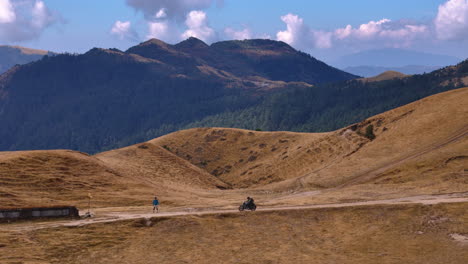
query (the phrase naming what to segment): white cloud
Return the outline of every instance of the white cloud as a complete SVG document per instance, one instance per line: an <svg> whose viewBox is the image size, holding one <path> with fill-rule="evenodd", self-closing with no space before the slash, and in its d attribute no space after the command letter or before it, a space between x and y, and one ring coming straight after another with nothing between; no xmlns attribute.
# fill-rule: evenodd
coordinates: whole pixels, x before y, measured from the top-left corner
<svg viewBox="0 0 468 264"><path fill-rule="evenodd" d="M147 38L157 38L169 42L175 42L193 36L209 42L215 39L217 34L209 25L206 13L200 10L208 8L213 5L222 6L225 0L126 0L126 4L134 8L134 9L143 13L148 26ZM187 26L186 30L181 30L182 25Z"/></svg>
<svg viewBox="0 0 468 264"><path fill-rule="evenodd" d="M60 18L49 10L44 2L40 0L24 0L18 1L0 0L0 42L19 42L38 38L46 28L60 20Z"/></svg>
<svg viewBox="0 0 468 264"><path fill-rule="evenodd" d="M195 37L207 42L213 41L216 35L214 30L208 25L208 21L207 16L205 12L201 11L194 10L187 15L185 23L188 28L182 35L182 38L185 39L191 37Z"/></svg>
<svg viewBox="0 0 468 264"><path fill-rule="evenodd" d="M237 31L234 29L230 27L226 27L228 28L225 28L224 33L228 39L242 40L247 39L251 39L252 37L252 33L250 29L248 28L244 28L243 30Z"/></svg>
<svg viewBox="0 0 468 264"><path fill-rule="evenodd" d="M149 34L148 32L147 38L167 39L170 37L169 34L169 26L167 22L165 21L161 22L148 22Z"/></svg>
<svg viewBox="0 0 468 264"><path fill-rule="evenodd" d="M340 28L335 30L334 34L336 38L341 40L344 39L348 38L353 32L353 29L351 25L348 25L344 28Z"/></svg>
<svg viewBox="0 0 468 264"><path fill-rule="evenodd" d="M42 28L46 26L54 21L54 17L52 16L51 15L44 3L44 2L40 1L36 1L33 7L31 12L32 16L32 25L33 25L37 28Z"/></svg>
<svg viewBox="0 0 468 264"><path fill-rule="evenodd" d="M398 21L394 22L388 19L383 19L362 24L355 28L351 25L331 31L317 30L309 28L300 17L294 14L288 14L280 18L286 25L286 30L277 32L277 39L285 42L297 48L304 48L308 49L312 48L327 49L337 46L360 46L365 45L370 46L374 45L378 47L386 46L397 47L407 46L411 44L413 40L426 37L430 29L425 25L416 24L406 21Z"/></svg>
<svg viewBox="0 0 468 264"><path fill-rule="evenodd" d="M437 37L442 40L459 40L468 38L468 0L450 0L445 3L439 6L437 15L434 21Z"/></svg>
<svg viewBox="0 0 468 264"><path fill-rule="evenodd" d="M369 21L369 22L365 24L361 24L358 29L354 30L354 34L358 37L363 38L370 38L375 36L381 32L383 30L383 26L387 23L391 22L391 20L385 18L378 21Z"/></svg>
<svg viewBox="0 0 468 264"><path fill-rule="evenodd" d="M366 24L362 24L357 28L353 28L350 24L343 28L340 28L334 31L334 37L337 42L342 41L353 44L353 42L357 44L366 42L371 43L373 42L395 47L400 46L409 46L413 40L427 36L429 32L428 26L420 24L416 24L404 21L398 21L394 22L388 19L382 19L378 21L370 21Z"/></svg>
<svg viewBox="0 0 468 264"><path fill-rule="evenodd" d="M164 8L164 12L168 18L184 19L186 15L189 11L195 10L199 10L207 8L211 6L214 2L223 3L219 0L155 0L126 0L127 4L132 7L139 11L142 11L146 18L150 20L160 11Z"/></svg>
<svg viewBox="0 0 468 264"><path fill-rule="evenodd" d="M286 25L287 29L284 31L280 31L276 34L277 40L282 41L291 45L300 45L304 37L304 34L308 34L309 29L303 24L303 19L298 16L290 13L281 17L281 19Z"/></svg>
<svg viewBox="0 0 468 264"><path fill-rule="evenodd" d="M0 0L0 23L10 23L15 21L16 19L16 15L13 9L13 7L10 1L8 0Z"/></svg>
<svg viewBox="0 0 468 264"><path fill-rule="evenodd" d="M120 21L116 21L111 30L111 34L116 36L120 39L137 40L138 36L136 32L131 26L131 22L127 21L123 22L119 20Z"/></svg>

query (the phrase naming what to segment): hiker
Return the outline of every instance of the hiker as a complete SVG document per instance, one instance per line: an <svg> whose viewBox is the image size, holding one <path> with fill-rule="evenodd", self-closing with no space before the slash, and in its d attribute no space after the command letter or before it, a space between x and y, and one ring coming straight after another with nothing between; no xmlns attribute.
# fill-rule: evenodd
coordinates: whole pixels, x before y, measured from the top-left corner
<svg viewBox="0 0 468 264"><path fill-rule="evenodd" d="M155 195L153 202L153 213L154 213L156 209L156 212L159 212L159 201L157 197Z"/></svg>

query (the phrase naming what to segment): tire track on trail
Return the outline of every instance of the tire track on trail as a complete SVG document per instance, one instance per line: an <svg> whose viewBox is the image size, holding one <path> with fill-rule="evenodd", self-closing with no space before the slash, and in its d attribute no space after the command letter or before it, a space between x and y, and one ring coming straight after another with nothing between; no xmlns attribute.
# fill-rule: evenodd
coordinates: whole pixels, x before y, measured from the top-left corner
<svg viewBox="0 0 468 264"><path fill-rule="evenodd" d="M190 216L198 216L219 214L254 213L252 212L240 212L236 209L223 209L215 210L207 208L201 208L194 212L192 208L186 208L185 210L179 211L159 213L133 213L117 211L105 213L98 217L76 220L62 220L42 222L27 222L4 224L0 224L0 232L25 232L43 229L66 227L78 227L95 224L109 223L128 220L145 219L167 217ZM262 207L260 203L257 211L264 212L269 212L295 210L306 210L332 208L341 208L361 206L390 205L430 204L451 203L468 203L468 192L458 193L436 195L423 195L381 200L376 200L346 203L324 204L288 206ZM108 208L99 208L102 209L110 209Z"/></svg>

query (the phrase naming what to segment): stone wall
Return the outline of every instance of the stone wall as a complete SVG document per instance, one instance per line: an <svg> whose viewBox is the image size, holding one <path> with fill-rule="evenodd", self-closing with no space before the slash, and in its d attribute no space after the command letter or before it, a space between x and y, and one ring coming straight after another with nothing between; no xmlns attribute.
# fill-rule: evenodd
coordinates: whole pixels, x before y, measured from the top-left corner
<svg viewBox="0 0 468 264"><path fill-rule="evenodd" d="M64 206L62 207L55 207L33 208L27 208L5 209L0 209L0 221L7 221L23 219L47 218L68 217L79 217L79 212L77 208L73 206Z"/></svg>

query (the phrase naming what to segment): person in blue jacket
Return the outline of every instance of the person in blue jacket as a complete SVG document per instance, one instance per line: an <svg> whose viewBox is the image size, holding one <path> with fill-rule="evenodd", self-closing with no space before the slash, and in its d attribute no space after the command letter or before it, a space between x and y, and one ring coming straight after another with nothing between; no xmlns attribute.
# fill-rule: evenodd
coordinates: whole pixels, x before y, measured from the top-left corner
<svg viewBox="0 0 468 264"><path fill-rule="evenodd" d="M155 195L153 202L153 213L154 213L156 209L156 212L159 212L159 201L157 197Z"/></svg>

